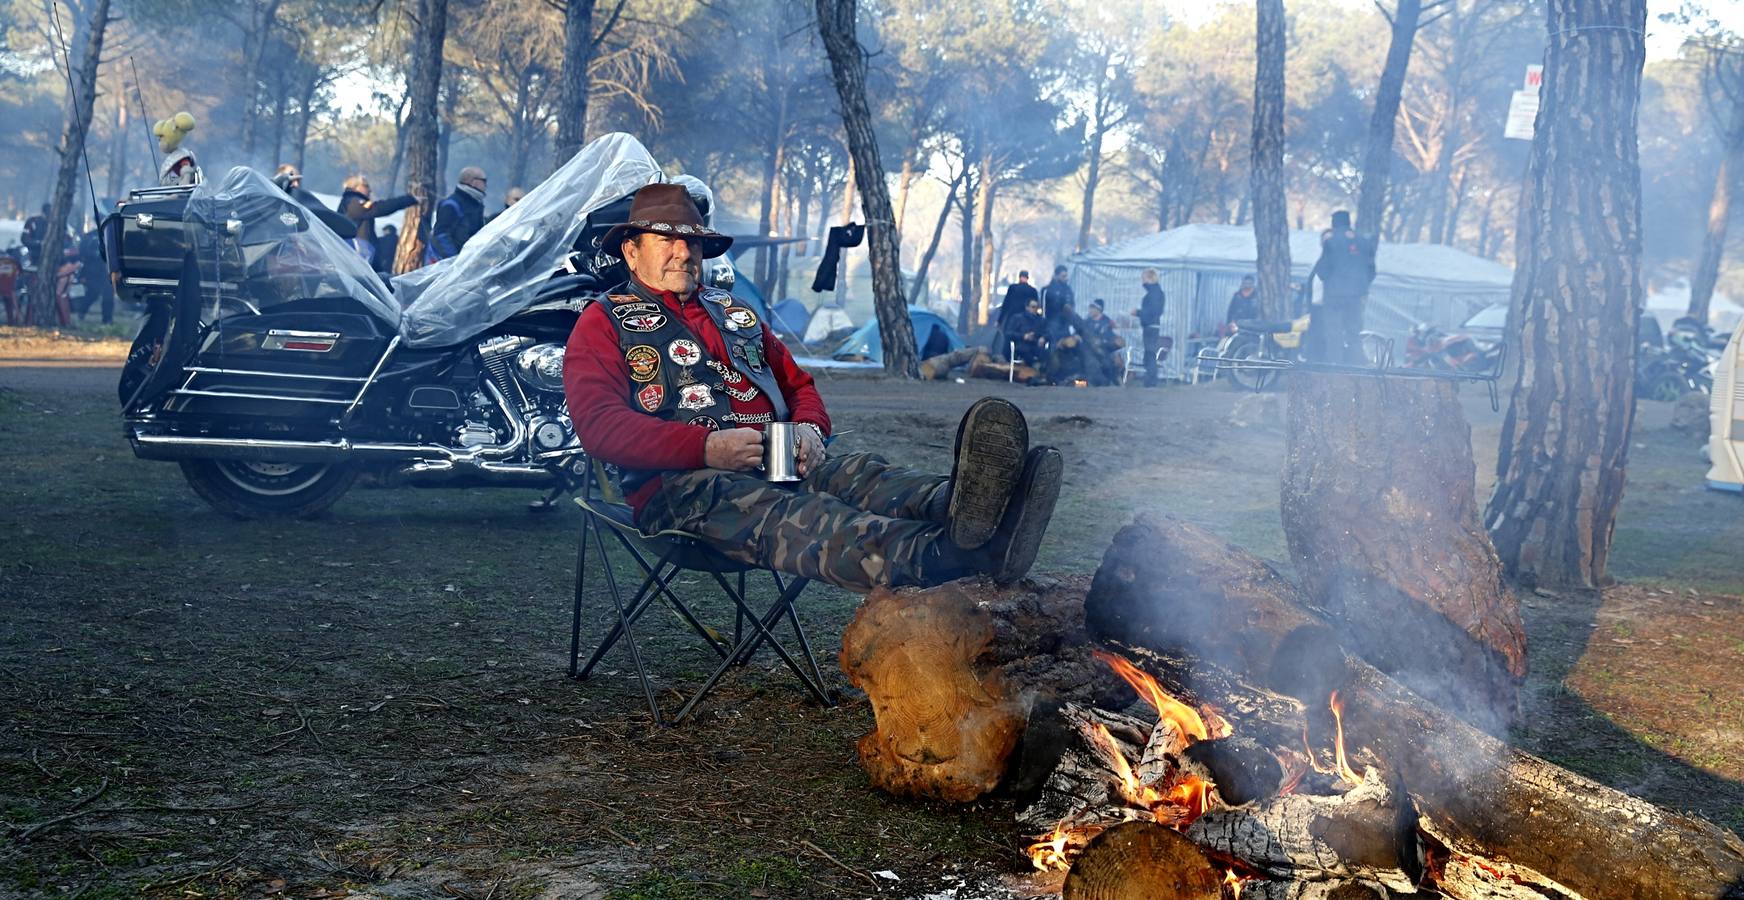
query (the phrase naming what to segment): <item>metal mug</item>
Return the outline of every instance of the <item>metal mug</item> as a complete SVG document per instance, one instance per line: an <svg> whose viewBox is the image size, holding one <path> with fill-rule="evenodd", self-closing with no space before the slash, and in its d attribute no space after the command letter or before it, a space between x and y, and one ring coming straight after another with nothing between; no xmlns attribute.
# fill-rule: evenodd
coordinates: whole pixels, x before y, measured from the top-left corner
<svg viewBox="0 0 1744 900"><path fill-rule="evenodd" d="M797 471L797 424L790 422L772 422L765 425L763 452L763 479L770 482L794 482L802 480Z"/></svg>

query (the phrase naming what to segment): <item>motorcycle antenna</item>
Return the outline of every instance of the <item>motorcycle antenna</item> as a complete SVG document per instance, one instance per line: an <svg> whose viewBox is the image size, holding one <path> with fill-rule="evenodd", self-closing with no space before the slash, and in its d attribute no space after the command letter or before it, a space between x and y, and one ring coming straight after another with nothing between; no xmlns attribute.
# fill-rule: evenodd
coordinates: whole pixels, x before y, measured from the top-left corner
<svg viewBox="0 0 1744 900"><path fill-rule="evenodd" d="M75 110L75 120L80 125L77 136L80 155L83 160L92 207L93 218L101 217L94 188L94 180L91 175L86 138L86 129L88 125L77 114L77 90L73 80L70 59L70 55L58 13L58 3L51 1L50 6L55 31L65 66L64 72L69 90L69 101Z"/></svg>
<svg viewBox="0 0 1744 900"><path fill-rule="evenodd" d="M134 57L130 54L128 58L129 64L132 71L135 97L140 111L141 120L148 146L148 150L153 160L153 168L154 172L162 166L155 143L151 139L151 120L143 100L142 83L139 77Z"/></svg>

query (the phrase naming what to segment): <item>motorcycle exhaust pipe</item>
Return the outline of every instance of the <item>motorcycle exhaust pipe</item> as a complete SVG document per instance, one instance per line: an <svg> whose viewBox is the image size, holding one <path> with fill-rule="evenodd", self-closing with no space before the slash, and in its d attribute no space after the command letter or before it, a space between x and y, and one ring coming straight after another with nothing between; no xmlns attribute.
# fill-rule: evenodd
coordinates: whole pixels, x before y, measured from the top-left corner
<svg viewBox="0 0 1744 900"><path fill-rule="evenodd" d="M422 460L397 469L396 477L416 486L433 486L459 482L536 487L542 488L554 486L557 482L557 475L550 469L541 465L482 462L461 463L445 460Z"/></svg>

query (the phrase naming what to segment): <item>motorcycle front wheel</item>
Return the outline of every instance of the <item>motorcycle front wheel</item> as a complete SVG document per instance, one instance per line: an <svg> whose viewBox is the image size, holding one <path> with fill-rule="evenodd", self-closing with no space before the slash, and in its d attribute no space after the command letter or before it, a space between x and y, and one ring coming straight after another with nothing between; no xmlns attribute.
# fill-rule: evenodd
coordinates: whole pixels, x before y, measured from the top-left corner
<svg viewBox="0 0 1744 900"><path fill-rule="evenodd" d="M325 511L347 492L358 476L356 466L346 463L285 463L254 461L200 459L180 462L184 478L199 496L220 512L239 519L284 518L308 518Z"/></svg>
<svg viewBox="0 0 1744 900"><path fill-rule="evenodd" d="M1258 392L1264 389L1276 377L1276 369L1244 366L1240 363L1251 361L1269 360L1270 356L1265 353L1262 341L1255 339L1243 341L1234 341L1224 352L1226 358L1237 361L1234 365L1229 365L1227 370L1232 384L1240 389Z"/></svg>

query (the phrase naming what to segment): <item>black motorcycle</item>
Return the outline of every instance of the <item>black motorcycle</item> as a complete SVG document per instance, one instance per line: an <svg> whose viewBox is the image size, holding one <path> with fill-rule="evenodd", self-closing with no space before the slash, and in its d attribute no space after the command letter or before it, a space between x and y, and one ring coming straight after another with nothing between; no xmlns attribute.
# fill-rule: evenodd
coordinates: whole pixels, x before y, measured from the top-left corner
<svg viewBox="0 0 1744 900"><path fill-rule="evenodd" d="M333 505L365 471L394 484L522 486L547 490L545 508L574 486L588 464L565 407L562 380L564 344L584 306L624 278L621 262L597 247L609 225L623 221L634 189L663 177L649 154L628 135L610 135L589 145L554 175L480 232L458 256L396 278L393 293L343 240L259 173L239 167L217 183L136 191L104 223L105 251L123 299L141 301L148 315L127 359L119 386L127 435L139 458L177 461L193 490L221 512L240 517L311 516ZM706 189L692 179L692 193L707 202Z"/></svg>

